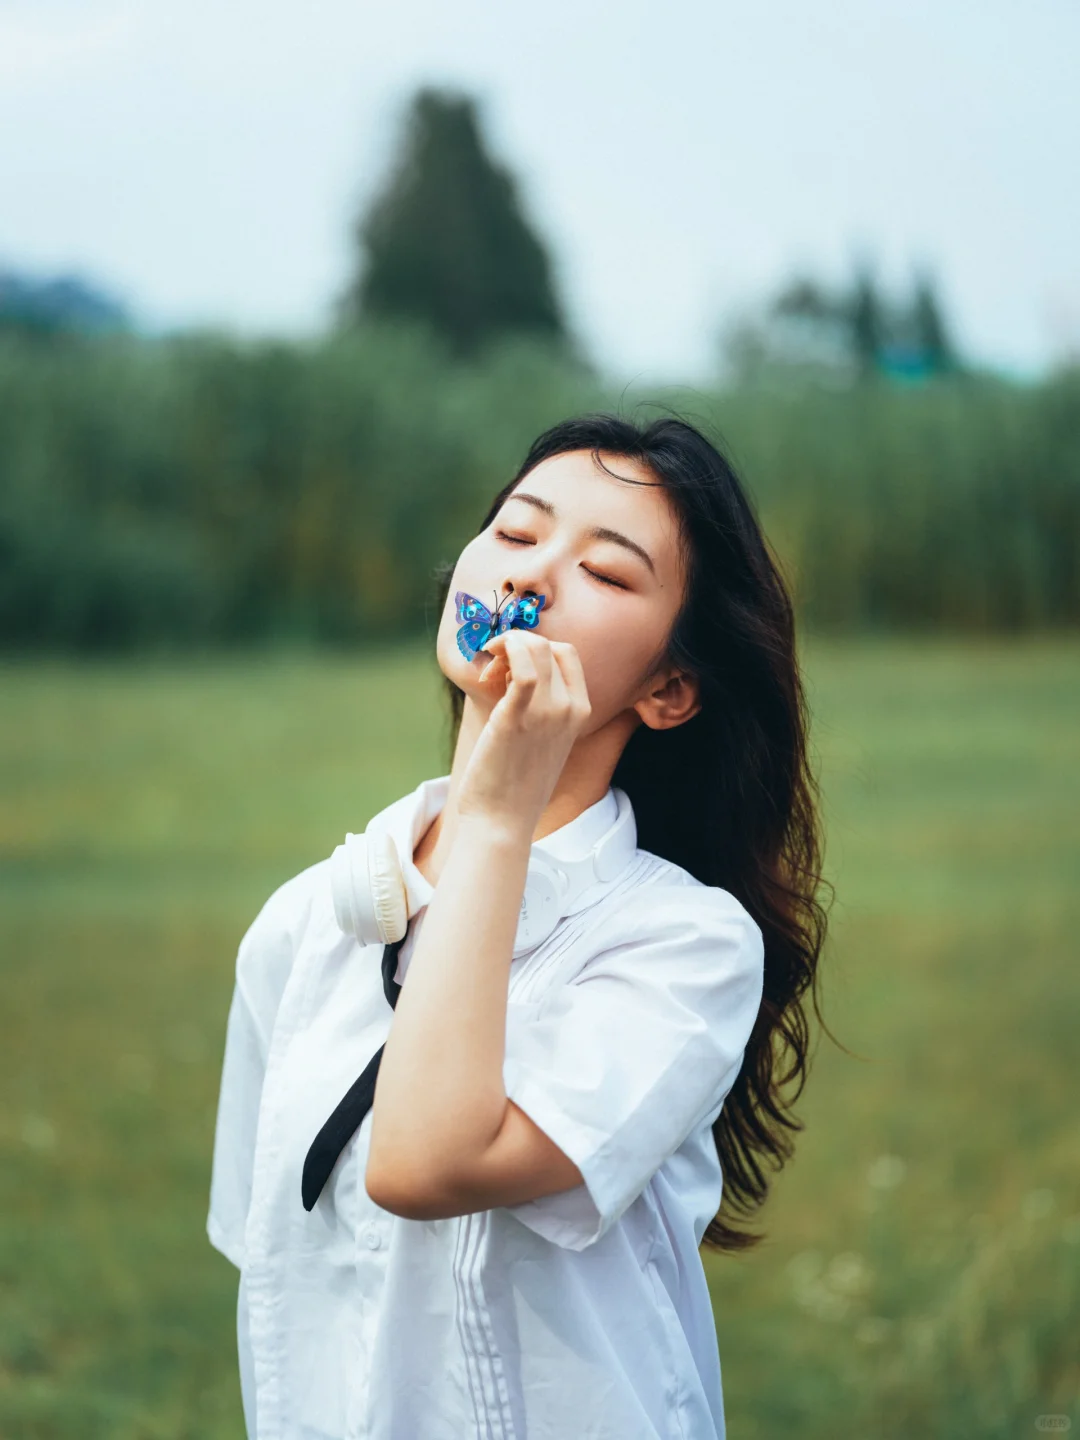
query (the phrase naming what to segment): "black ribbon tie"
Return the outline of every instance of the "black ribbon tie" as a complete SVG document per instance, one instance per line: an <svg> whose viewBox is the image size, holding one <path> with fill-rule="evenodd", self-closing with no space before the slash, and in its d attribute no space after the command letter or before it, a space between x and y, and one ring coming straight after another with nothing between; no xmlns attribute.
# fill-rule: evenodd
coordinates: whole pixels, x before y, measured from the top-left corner
<svg viewBox="0 0 1080 1440"><path fill-rule="evenodd" d="M302 1199L305 1210L311 1212L342 1152L372 1107L377 1076L385 1044L379 1048L319 1131L307 1152L302 1173ZM384 992L391 1007L395 1008L402 987L395 980L399 952L405 939L384 946L381 964Z"/></svg>

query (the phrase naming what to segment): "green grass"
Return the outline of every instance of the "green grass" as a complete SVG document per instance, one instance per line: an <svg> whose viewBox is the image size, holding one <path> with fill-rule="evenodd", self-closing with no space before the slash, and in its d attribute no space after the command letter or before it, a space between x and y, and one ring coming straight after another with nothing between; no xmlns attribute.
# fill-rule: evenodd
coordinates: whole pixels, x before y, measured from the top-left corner
<svg viewBox="0 0 1080 1440"><path fill-rule="evenodd" d="M1080 1415L1080 1148L1075 1059L1080 986L1080 645L1061 640L1018 644L817 643L807 660L829 814L830 872L838 887L830 952L822 968L825 1017L852 1056L823 1038L798 1112L807 1126L761 1217L769 1239L748 1257L706 1258L715 1300L731 1437L1009 1437L1032 1434L1039 1414ZM114 664L21 663L0 668L0 932L4 996L0 1016L0 1429L3 1440L222 1440L243 1435L234 1345L235 1271L204 1238L214 1113L236 943L269 891L446 761L444 713L426 654L361 658L288 655Z"/></svg>

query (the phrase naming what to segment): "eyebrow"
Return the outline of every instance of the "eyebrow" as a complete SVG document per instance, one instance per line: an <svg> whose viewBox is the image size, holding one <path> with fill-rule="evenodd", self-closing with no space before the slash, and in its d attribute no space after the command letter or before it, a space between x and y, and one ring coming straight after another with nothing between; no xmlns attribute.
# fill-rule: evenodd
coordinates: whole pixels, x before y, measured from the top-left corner
<svg viewBox="0 0 1080 1440"><path fill-rule="evenodd" d="M656 573L652 559L643 547L622 533L607 527L595 526L586 532L587 536L592 539L608 541L621 546L641 558L655 577ZM551 518L556 519L558 515L557 508L549 501L533 494L516 490L507 497L507 501L517 499L535 507Z"/></svg>

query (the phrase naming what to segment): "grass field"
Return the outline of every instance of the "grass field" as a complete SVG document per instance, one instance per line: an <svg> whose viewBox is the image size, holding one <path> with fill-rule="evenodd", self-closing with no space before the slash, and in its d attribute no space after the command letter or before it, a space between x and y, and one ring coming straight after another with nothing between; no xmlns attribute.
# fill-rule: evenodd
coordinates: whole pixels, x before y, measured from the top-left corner
<svg viewBox="0 0 1080 1440"><path fill-rule="evenodd" d="M730 1439L1035 1436L1040 1415L1080 1417L1080 1132L1076 1056L1080 984L1080 644L1049 639L1035 644L817 643L806 659L829 815L829 869L839 891L823 978L826 1018L851 1055L823 1037L799 1112L807 1127L760 1220L769 1239L745 1258L706 1259L717 1313ZM235 1270L209 1246L204 1231L215 1106L236 943L268 892L426 776L446 772L444 713L425 653L364 658L283 655L132 664L18 663L0 668L0 1077L0 1436L5 1440L239 1440L243 1435L234 1340Z"/></svg>

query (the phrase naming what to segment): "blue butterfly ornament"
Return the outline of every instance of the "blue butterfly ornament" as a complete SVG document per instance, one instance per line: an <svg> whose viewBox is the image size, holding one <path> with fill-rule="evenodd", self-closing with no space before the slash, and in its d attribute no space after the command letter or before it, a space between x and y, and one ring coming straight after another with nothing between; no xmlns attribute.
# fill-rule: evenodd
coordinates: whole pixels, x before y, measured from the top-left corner
<svg viewBox="0 0 1080 1440"><path fill-rule="evenodd" d="M465 592L455 593L458 647L465 659L472 661L491 638L513 628L536 628L539 613L547 597L540 595L510 596L501 609L497 597L494 613L481 601Z"/></svg>

